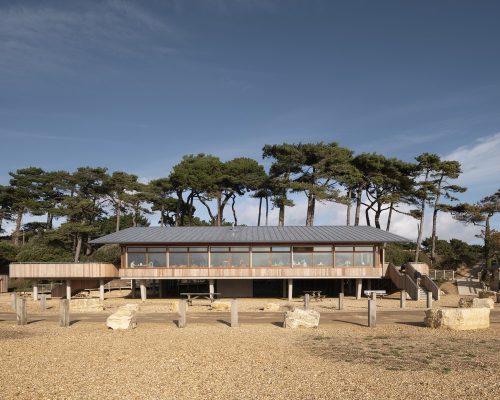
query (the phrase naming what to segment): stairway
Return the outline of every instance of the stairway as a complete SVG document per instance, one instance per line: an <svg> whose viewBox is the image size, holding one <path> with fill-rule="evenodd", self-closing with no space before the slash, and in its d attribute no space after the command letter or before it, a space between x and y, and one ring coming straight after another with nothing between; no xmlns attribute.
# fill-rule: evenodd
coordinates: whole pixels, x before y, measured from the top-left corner
<svg viewBox="0 0 500 400"><path fill-rule="evenodd" d="M421 300L425 300L427 297L428 290L422 286L419 286L419 299Z"/></svg>

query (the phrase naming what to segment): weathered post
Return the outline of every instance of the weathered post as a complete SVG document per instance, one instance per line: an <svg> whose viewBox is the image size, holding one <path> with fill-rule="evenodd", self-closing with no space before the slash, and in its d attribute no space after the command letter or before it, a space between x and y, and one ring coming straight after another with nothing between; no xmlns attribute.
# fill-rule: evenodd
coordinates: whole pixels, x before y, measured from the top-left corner
<svg viewBox="0 0 500 400"><path fill-rule="evenodd" d="M343 310L344 306L343 308L344 300L344 293L342 292L340 292L338 298L338 306L339 310Z"/></svg>
<svg viewBox="0 0 500 400"><path fill-rule="evenodd" d="M133 278L131 281L131 296L134 300L136 297L136 282Z"/></svg>
<svg viewBox="0 0 500 400"><path fill-rule="evenodd" d="M215 282L212 278L212 280L209 280L209 293L210 301L212 302L214 300L215 286Z"/></svg>
<svg viewBox="0 0 500 400"><path fill-rule="evenodd" d="M371 327L375 327L376 325L376 294L372 292L371 297L368 301L368 326Z"/></svg>
<svg viewBox="0 0 500 400"><path fill-rule="evenodd" d="M179 328L183 328L185 327L187 322L186 319L186 314L187 302L185 299L181 299L180 301L179 299L178 311L179 315L178 326Z"/></svg>
<svg viewBox="0 0 500 400"><path fill-rule="evenodd" d="M400 308L406 308L406 298L407 296L406 291L405 289L401 289L400 296Z"/></svg>
<svg viewBox="0 0 500 400"><path fill-rule="evenodd" d="M239 326L238 317L238 311L237 300L235 299L234 298L231 302L231 327L237 327Z"/></svg>
<svg viewBox="0 0 500 400"><path fill-rule="evenodd" d="M60 302L60 317L59 326L64 327L69 327L70 325L70 299L61 299Z"/></svg>
<svg viewBox="0 0 500 400"><path fill-rule="evenodd" d="M11 295L11 307L15 312L17 309L17 293L15 292L14 291Z"/></svg>
<svg viewBox="0 0 500 400"><path fill-rule="evenodd" d="M37 301L38 299L38 283L36 280L33 285L32 298L33 301Z"/></svg>
<svg viewBox="0 0 500 400"><path fill-rule="evenodd" d="M141 301L144 302L146 301L147 297L145 281L143 280L141 280L140 283L140 287Z"/></svg>
<svg viewBox="0 0 500 400"><path fill-rule="evenodd" d="M357 300L361 299L362 293L362 280L360 279L356 279L356 298Z"/></svg>
<svg viewBox="0 0 500 400"><path fill-rule="evenodd" d="M47 308L46 301L47 295L43 294L41 295L40 296L40 308L42 311L46 309Z"/></svg>
<svg viewBox="0 0 500 400"><path fill-rule="evenodd" d="M99 289L100 301L102 302L104 301L105 293L104 280L102 279L100 279L99 285Z"/></svg>
<svg viewBox="0 0 500 400"><path fill-rule="evenodd" d="M432 293L433 292L429 291L427 293L427 308L431 309L432 307Z"/></svg>
<svg viewBox="0 0 500 400"><path fill-rule="evenodd" d="M72 293L71 286L71 280L66 280L66 299L70 300L71 298L71 291Z"/></svg>
<svg viewBox="0 0 500 400"><path fill-rule="evenodd" d="M310 296L309 294L305 294L304 299L304 310L309 310L310 306Z"/></svg>
<svg viewBox="0 0 500 400"><path fill-rule="evenodd" d="M16 313L17 325L26 325L27 323L26 299L22 297L21 297L17 299L16 306Z"/></svg>
<svg viewBox="0 0 500 400"><path fill-rule="evenodd" d="M293 279L288 279L288 301L292 301L293 299Z"/></svg>

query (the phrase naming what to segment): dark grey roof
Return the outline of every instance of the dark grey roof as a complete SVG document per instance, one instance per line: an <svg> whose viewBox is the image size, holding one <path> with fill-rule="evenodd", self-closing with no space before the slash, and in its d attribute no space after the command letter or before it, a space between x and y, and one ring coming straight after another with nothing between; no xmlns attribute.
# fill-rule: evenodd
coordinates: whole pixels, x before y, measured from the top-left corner
<svg viewBox="0 0 500 400"><path fill-rule="evenodd" d="M366 226L308 226L262 227L238 226L233 228L229 227L142 227L128 228L91 241L96 244L131 244L160 243L164 244L199 243L209 244L214 243L340 243L356 242L361 243L408 242L409 240L395 234L372 227Z"/></svg>

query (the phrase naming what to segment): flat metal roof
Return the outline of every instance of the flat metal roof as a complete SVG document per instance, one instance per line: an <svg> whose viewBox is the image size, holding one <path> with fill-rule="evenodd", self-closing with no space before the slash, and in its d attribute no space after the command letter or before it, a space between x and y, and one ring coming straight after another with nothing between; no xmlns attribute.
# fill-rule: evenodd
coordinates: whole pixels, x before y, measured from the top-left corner
<svg viewBox="0 0 500 400"><path fill-rule="evenodd" d="M132 227L92 240L91 243L98 244L183 244L241 243L346 243L375 243L398 242L410 242L406 238L374 227L364 226L269 226L263 227L249 226L223 227Z"/></svg>

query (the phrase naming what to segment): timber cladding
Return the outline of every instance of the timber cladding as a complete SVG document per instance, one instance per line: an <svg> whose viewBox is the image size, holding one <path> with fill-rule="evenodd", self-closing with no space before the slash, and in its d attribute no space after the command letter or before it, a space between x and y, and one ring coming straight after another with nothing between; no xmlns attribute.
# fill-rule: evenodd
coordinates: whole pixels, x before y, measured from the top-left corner
<svg viewBox="0 0 500 400"><path fill-rule="evenodd" d="M303 278L380 278L383 276L383 268L379 267L327 268L314 267L310 268L281 268L277 267L267 268L260 267L254 268L195 268L191 267L187 268L139 268L126 268L120 269L119 273L121 278L148 278L152 279L159 278L185 279L222 278L266 278L270 279Z"/></svg>
<svg viewBox="0 0 500 400"><path fill-rule="evenodd" d="M12 278L56 278L60 279L81 278L114 278L119 277L118 269L113 264L107 263L11 263L9 276Z"/></svg>

